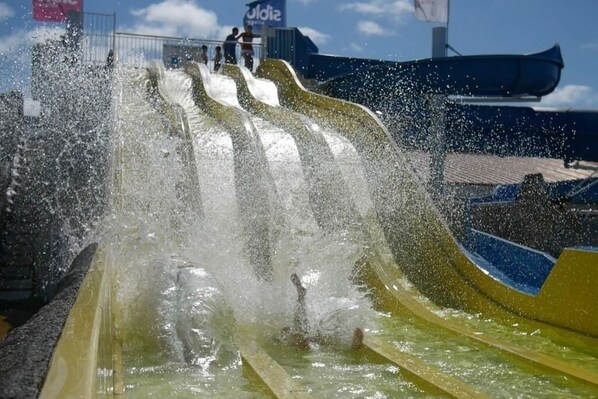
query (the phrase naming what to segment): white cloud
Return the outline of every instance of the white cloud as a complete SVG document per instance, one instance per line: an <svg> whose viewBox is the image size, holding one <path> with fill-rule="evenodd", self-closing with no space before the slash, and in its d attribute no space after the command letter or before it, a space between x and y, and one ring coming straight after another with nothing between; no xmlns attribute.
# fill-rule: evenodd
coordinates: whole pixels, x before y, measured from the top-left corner
<svg viewBox="0 0 598 399"><path fill-rule="evenodd" d="M40 27L42 28L37 28L31 31L21 30L15 30L11 35L0 37L0 53L3 54L15 51L20 51L19 49L24 46L29 46L33 44L45 41L49 39L57 39L64 33L64 29L60 28L54 28Z"/></svg>
<svg viewBox="0 0 598 399"><path fill-rule="evenodd" d="M357 25L358 31L366 35L385 36L391 34L383 28L377 23L373 21L359 21Z"/></svg>
<svg viewBox="0 0 598 399"><path fill-rule="evenodd" d="M350 47L353 51L358 52L362 52L364 49L365 48L361 45L356 43L351 42Z"/></svg>
<svg viewBox="0 0 598 399"><path fill-rule="evenodd" d="M358 13L367 14L379 15L384 13L384 8L377 4L373 3L349 3L340 6L340 9L344 11L353 11Z"/></svg>
<svg viewBox="0 0 598 399"><path fill-rule="evenodd" d="M5 3L4 2L0 2L0 20L9 18L15 15L14 11Z"/></svg>
<svg viewBox="0 0 598 399"><path fill-rule="evenodd" d="M413 12L413 4L412 0L369 0L371 1L355 2L344 4L340 6L341 11L351 11L362 14L387 18L399 21L403 20L407 15L411 15Z"/></svg>
<svg viewBox="0 0 598 399"><path fill-rule="evenodd" d="M331 37L327 34L322 33L312 28L306 27L299 27L298 29L300 30L303 35L307 36L317 45L322 45L327 43L330 38Z"/></svg>
<svg viewBox="0 0 598 399"><path fill-rule="evenodd" d="M221 34L221 29L218 25L217 16L215 12L200 7L194 1L188 0L164 0L162 2L150 5L144 8L131 11L132 15L140 19L135 26L129 29L136 33L166 36L177 36L199 38L212 38L217 34Z"/></svg>
<svg viewBox="0 0 598 399"><path fill-rule="evenodd" d="M299 0L297 1L303 4L306 5L313 2L313 0Z"/></svg>
<svg viewBox="0 0 598 399"><path fill-rule="evenodd" d="M14 31L11 35L0 37L0 54L4 54L18 48L23 45L27 43L27 37L25 31Z"/></svg>
<svg viewBox="0 0 598 399"><path fill-rule="evenodd" d="M582 85L567 85L561 88L557 88L551 93L541 99L541 106L554 107L554 108L589 107L598 104L598 95L593 91L591 87Z"/></svg>

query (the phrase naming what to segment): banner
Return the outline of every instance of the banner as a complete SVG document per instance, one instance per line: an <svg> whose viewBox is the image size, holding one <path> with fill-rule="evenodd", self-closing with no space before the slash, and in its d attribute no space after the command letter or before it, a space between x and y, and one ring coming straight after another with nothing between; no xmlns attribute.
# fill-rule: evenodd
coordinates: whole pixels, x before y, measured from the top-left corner
<svg viewBox="0 0 598 399"><path fill-rule="evenodd" d="M286 27L286 0L257 0L247 4L245 4L250 8L245 14L243 20L243 26L252 25L254 34L261 34L261 27L265 25L271 27Z"/></svg>
<svg viewBox="0 0 598 399"><path fill-rule="evenodd" d="M33 0L33 19L41 21L49 21L62 22L66 20L69 12L74 12L83 13L83 0Z"/></svg>
<svg viewBox="0 0 598 399"><path fill-rule="evenodd" d="M449 0L414 0L414 16L420 20L434 22L439 22L446 23L448 22L449 4L448 5Z"/></svg>

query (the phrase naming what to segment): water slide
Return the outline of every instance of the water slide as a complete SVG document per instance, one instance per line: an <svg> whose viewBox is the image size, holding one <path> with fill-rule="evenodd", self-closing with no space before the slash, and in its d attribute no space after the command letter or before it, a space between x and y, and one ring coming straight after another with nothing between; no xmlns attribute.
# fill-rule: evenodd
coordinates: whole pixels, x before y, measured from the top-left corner
<svg viewBox="0 0 598 399"><path fill-rule="evenodd" d="M304 91L286 62L266 61L260 67L257 80L242 68L224 66L223 75L211 75L203 66L194 64L184 71L123 71L116 87L115 141L111 209L99 247L53 357L41 397L89 397L93 396L164 397L509 397L518 396L589 397L598 394L598 365L595 338L516 315L494 301L472 279L482 279L471 268L423 189L382 126L367 108ZM313 339L309 349L297 348L282 335L297 313L296 292L288 277L296 271L307 290L308 333ZM352 350L348 346L356 326L366 331L362 350ZM276 84L278 97L264 95ZM553 313L568 313L553 307Z"/></svg>

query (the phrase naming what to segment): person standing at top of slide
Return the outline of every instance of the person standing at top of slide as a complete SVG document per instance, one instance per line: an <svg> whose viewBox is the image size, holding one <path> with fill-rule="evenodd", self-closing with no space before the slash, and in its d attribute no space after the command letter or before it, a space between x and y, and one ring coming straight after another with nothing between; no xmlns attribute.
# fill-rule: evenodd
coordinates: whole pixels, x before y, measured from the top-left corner
<svg viewBox="0 0 598 399"><path fill-rule="evenodd" d="M241 50L241 54L244 59L244 64L246 68L253 72L253 57L254 53L252 43L253 39L262 37L253 33L252 29L252 25L247 25L244 32L240 34L237 38L242 38Z"/></svg>
<svg viewBox="0 0 598 399"><path fill-rule="evenodd" d="M237 64L236 53L236 47L239 31L238 27L234 27L231 34L227 36L223 44L223 50L225 59L225 63L232 64Z"/></svg>
<svg viewBox="0 0 598 399"><path fill-rule="evenodd" d="M216 46L215 49L214 60L213 58L214 66L214 71L217 72L218 72L221 66L222 58L221 46Z"/></svg>
<svg viewBox="0 0 598 399"><path fill-rule="evenodd" d="M208 55L207 53L208 49L207 45L202 45L201 48L200 59L202 63L207 65L208 63Z"/></svg>

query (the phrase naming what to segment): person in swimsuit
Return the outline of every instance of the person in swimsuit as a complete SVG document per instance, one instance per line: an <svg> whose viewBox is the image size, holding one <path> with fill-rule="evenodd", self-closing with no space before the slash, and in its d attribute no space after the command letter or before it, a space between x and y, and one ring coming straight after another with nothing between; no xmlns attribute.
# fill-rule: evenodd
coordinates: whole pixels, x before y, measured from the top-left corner
<svg viewBox="0 0 598 399"><path fill-rule="evenodd" d="M208 49L207 45L202 45L201 48L200 59L202 63L207 65L208 61L208 55L207 53Z"/></svg>
<svg viewBox="0 0 598 399"><path fill-rule="evenodd" d="M261 37L260 35L253 34L252 26L247 24L245 32L241 33L236 39L242 38L241 50L241 54L244 59L244 66L253 72L253 57L254 53L252 43L253 39Z"/></svg>
<svg viewBox="0 0 598 399"><path fill-rule="evenodd" d="M291 273L291 280L297 291L297 306L294 317L293 323L293 327L284 327L282 330L282 341L293 345L303 349L309 349L309 342L325 343L328 341L325 337L317 336L309 336L308 331L308 322L305 301L307 290L302 284L300 279L296 273ZM354 329L351 345L351 349L355 350L360 349L363 345L364 334L362 329L358 327Z"/></svg>

